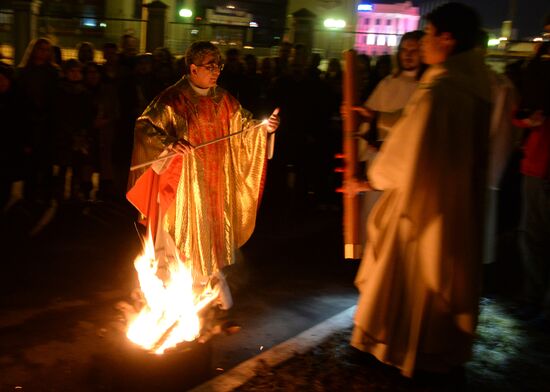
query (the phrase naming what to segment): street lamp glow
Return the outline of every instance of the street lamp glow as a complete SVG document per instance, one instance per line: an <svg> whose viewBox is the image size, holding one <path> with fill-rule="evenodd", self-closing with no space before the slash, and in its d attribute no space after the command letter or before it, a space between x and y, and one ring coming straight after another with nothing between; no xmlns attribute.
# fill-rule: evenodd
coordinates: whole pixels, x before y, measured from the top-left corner
<svg viewBox="0 0 550 392"><path fill-rule="evenodd" d="M488 40L488 46L498 46L500 43L500 39L496 38L493 38Z"/></svg>
<svg viewBox="0 0 550 392"><path fill-rule="evenodd" d="M329 18L324 21L324 26L327 28L340 29L345 27L346 26L346 22L343 20L339 19L335 19Z"/></svg>
<svg viewBox="0 0 550 392"><path fill-rule="evenodd" d="M182 17L191 17L192 15L192 10L183 8L179 10L179 16Z"/></svg>

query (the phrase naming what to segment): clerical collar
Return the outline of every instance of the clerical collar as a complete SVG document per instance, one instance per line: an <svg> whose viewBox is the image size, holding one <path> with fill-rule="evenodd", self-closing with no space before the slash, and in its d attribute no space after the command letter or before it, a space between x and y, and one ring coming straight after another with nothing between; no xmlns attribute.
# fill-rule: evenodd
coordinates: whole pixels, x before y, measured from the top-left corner
<svg viewBox="0 0 550 392"><path fill-rule="evenodd" d="M403 70L401 74L406 77L412 78L416 78L417 70Z"/></svg>
<svg viewBox="0 0 550 392"><path fill-rule="evenodd" d="M209 94L210 88L202 88L197 86L192 83L190 79L189 78L189 83L190 85L197 94L201 96L206 96Z"/></svg>

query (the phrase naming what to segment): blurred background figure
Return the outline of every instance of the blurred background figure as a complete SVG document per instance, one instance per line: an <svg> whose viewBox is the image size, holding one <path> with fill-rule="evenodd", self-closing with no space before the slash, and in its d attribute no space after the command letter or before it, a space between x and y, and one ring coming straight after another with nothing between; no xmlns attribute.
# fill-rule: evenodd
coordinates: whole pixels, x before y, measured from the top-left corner
<svg viewBox="0 0 550 392"><path fill-rule="evenodd" d="M55 64L61 68L61 67L63 63L62 52L60 47L56 45L55 44L52 48L54 54L54 58Z"/></svg>
<svg viewBox="0 0 550 392"><path fill-rule="evenodd" d="M371 91L369 91L370 86L371 72L371 59L368 55L364 54L359 54L357 57L357 71L358 93L360 102L365 102L369 95Z"/></svg>
<svg viewBox="0 0 550 392"><path fill-rule="evenodd" d="M21 112L19 127L23 136L25 159L25 192L29 199L44 203L49 203L52 196L52 165L54 138L52 108L61 70L55 62L51 41L45 38L40 38L30 42L20 63L16 70L15 80L16 84L16 92Z"/></svg>
<svg viewBox="0 0 550 392"><path fill-rule="evenodd" d="M130 34L126 34L121 37L120 53L119 51L118 61L120 69L121 78L128 77L132 74L136 62L139 49L139 42L137 38Z"/></svg>
<svg viewBox="0 0 550 392"><path fill-rule="evenodd" d="M230 48L225 53L224 67L218 80L218 85L224 88L237 99L240 100L240 93L244 83L244 64L242 63L239 50L235 48Z"/></svg>
<svg viewBox="0 0 550 392"><path fill-rule="evenodd" d="M154 72L153 56L149 53L145 53L137 56L134 70L133 81L133 85L137 101L135 110L137 113L141 113L158 93L160 93L159 84L159 80L155 78Z"/></svg>
<svg viewBox="0 0 550 392"><path fill-rule="evenodd" d="M77 45L77 58L80 63L84 65L88 62L94 61L95 51L93 44L89 42L82 42Z"/></svg>
<svg viewBox="0 0 550 392"><path fill-rule="evenodd" d="M253 114L255 119L260 117L269 115L265 100L266 96L262 91L262 78L258 72L258 62L256 57L252 54L247 54L244 58L244 66L243 83L240 92L240 102L242 106ZM266 109L263 112L262 109Z"/></svg>
<svg viewBox="0 0 550 392"><path fill-rule="evenodd" d="M280 44L278 51L278 55L273 59L274 65L274 76L278 77L285 74L288 74L289 72L290 59L293 45L289 42L285 41Z"/></svg>
<svg viewBox="0 0 550 392"><path fill-rule="evenodd" d="M497 215L500 184L513 152L518 146L520 142L520 134L519 129L513 126L511 114L518 106L518 94L513 84L505 74L499 74L486 65L487 71L489 76L491 88L492 108L489 147L488 188L485 229L484 263L487 271L484 275L484 285L487 292L492 291L495 281L495 275L487 270L494 267L488 265L494 263L497 258L498 222L503 218ZM488 34L484 31L479 32L478 50L485 56L488 42Z"/></svg>
<svg viewBox="0 0 550 392"><path fill-rule="evenodd" d="M119 104L116 92L116 86L103 80L101 76L100 67L94 62L89 62L83 68L83 82L90 95L91 103L91 114L93 119L92 126L92 132L97 138L97 164L96 169L99 173L100 178L99 187L99 193L96 198L102 200L111 200L117 197L114 180L113 153L114 155L113 147L119 116Z"/></svg>
<svg viewBox="0 0 550 392"><path fill-rule="evenodd" d="M385 54L376 57L375 64L372 70L372 76L370 80L370 85L368 89L368 94L370 95L377 85L381 81L387 76L391 74L393 66L392 63L392 59L391 55Z"/></svg>
<svg viewBox="0 0 550 392"><path fill-rule="evenodd" d="M82 65L76 58L65 61L63 68L64 77L60 82L54 102L54 124L55 146L54 163L57 167L54 173L55 178L56 200L62 200L68 196L77 200L89 200L92 189L92 174L96 163L97 147L97 138L92 129L93 117L92 113L91 96L83 83L82 70Z"/></svg>
<svg viewBox="0 0 550 392"><path fill-rule="evenodd" d="M526 131L520 170L522 175L522 209L520 227L520 250L524 274L523 303L517 314L520 319L525 320L547 333L550 333L550 246L548 240L550 236L550 58L550 42L546 41L540 45L534 58L528 62L523 72L521 102L515 117L515 123ZM545 29L550 33L550 15L545 20Z"/></svg>
<svg viewBox="0 0 550 392"><path fill-rule="evenodd" d="M119 65L118 58L119 58L118 51L118 46L114 43L106 43L103 45L102 52L104 61L100 68L101 73L103 81L118 82L120 75Z"/></svg>
<svg viewBox="0 0 550 392"><path fill-rule="evenodd" d="M175 59L169 49L165 47L157 48L153 51L152 64L152 70L155 81L155 89L158 90L157 94L173 84L179 79L176 74L175 67Z"/></svg>
<svg viewBox="0 0 550 392"><path fill-rule="evenodd" d="M18 113L20 106L17 101L14 83L14 71L12 67L0 61L0 118L2 118L2 124L4 140L1 146L0 153L0 204L1 212L6 212L18 202L23 199L24 157L24 153L23 149L24 145L24 134L18 130L18 123L21 117Z"/></svg>

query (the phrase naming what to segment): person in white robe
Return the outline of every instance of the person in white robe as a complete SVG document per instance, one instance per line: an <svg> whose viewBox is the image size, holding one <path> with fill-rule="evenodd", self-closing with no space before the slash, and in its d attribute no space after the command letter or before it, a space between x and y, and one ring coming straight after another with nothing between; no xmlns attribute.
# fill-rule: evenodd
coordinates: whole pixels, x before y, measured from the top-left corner
<svg viewBox="0 0 550 392"><path fill-rule="evenodd" d="M358 140L358 156L360 161L364 163L366 169L373 162L381 145L401 115L404 108L417 87L420 78L426 67L420 60L420 40L423 34L420 30L405 32L400 41L396 54L397 70L380 81L363 106L353 108L365 121L360 125L359 134L363 137ZM366 222L369 214L382 192L373 190L362 196L361 222ZM365 223L361 227L362 248L364 248L366 240ZM371 126L376 123L375 127Z"/></svg>
<svg viewBox="0 0 550 392"><path fill-rule="evenodd" d="M449 372L469 359L477 321L483 241L484 204L487 181L488 140L490 116L490 90L487 72L480 51L473 50L480 25L477 15L471 8L459 3L447 3L429 13L421 48L423 61L430 65L404 110L403 115L392 129L368 173L372 187L385 191L369 216L367 229L369 240L355 282L360 292L351 341L352 346L373 355L382 362L398 368L406 377L412 377L415 371Z"/></svg>

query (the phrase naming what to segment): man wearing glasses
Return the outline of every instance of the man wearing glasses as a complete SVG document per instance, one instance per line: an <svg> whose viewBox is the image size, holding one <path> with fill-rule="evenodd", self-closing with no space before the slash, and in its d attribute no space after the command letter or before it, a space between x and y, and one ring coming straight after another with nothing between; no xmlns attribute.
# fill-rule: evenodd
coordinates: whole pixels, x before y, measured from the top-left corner
<svg viewBox="0 0 550 392"><path fill-rule="evenodd" d="M268 155L272 152L273 134L279 125L278 108L264 124L252 119L251 114L243 108L235 98L216 84L223 66L218 48L208 41L200 41L192 44L186 52L187 73L182 79L155 98L136 122L132 162L133 166L170 155L167 159L130 173L128 199L144 217L149 232L154 238L159 266L167 262L176 255L187 265L192 267L195 287L219 284L221 292L219 304L223 310L231 307L232 301L223 276L220 272L222 268L233 263L236 250L248 240L253 231L264 179ZM195 147L232 134L236 135L200 148Z"/></svg>

